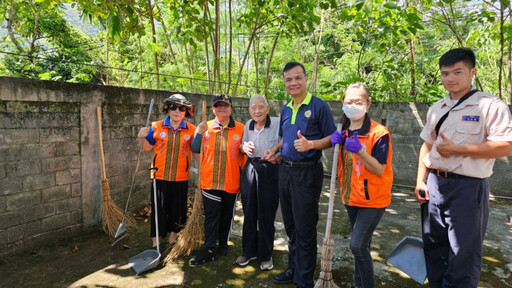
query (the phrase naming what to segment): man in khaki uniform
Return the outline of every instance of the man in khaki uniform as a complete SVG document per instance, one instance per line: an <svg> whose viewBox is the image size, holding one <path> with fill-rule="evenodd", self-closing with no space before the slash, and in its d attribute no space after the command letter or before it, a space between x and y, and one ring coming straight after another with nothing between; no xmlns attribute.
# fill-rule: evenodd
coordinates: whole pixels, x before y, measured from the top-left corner
<svg viewBox="0 0 512 288"><path fill-rule="evenodd" d="M423 242L428 278L431 287L477 287L480 276L482 260L482 246L487 227L489 187L488 178L492 173L495 158L512 155L512 118L508 105L495 96L473 89L472 80L476 73L475 56L472 50L465 48L457 48L447 52L439 60L442 84L449 93L445 98L437 102L429 109L425 126L420 136L424 141L420 151L416 187L414 193L417 200L422 206Z"/></svg>

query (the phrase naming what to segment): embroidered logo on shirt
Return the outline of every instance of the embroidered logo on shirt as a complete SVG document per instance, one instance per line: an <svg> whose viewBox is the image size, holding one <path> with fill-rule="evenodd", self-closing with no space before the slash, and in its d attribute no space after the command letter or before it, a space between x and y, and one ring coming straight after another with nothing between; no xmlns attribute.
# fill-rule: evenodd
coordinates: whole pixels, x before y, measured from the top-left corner
<svg viewBox="0 0 512 288"><path fill-rule="evenodd" d="M469 122L479 122L480 120L480 116L476 115L463 115L462 117L462 121Z"/></svg>
<svg viewBox="0 0 512 288"><path fill-rule="evenodd" d="M190 139L190 135L186 134L184 136L185 140L189 140Z"/></svg>
<svg viewBox="0 0 512 288"><path fill-rule="evenodd" d="M238 141L240 138L241 137L237 134L234 134L233 137L234 140Z"/></svg>
<svg viewBox="0 0 512 288"><path fill-rule="evenodd" d="M310 118L312 113L311 110L306 110L308 111L305 111L304 115L306 118Z"/></svg>
<svg viewBox="0 0 512 288"><path fill-rule="evenodd" d="M166 132L162 132L158 135L162 138L165 138L166 136Z"/></svg>

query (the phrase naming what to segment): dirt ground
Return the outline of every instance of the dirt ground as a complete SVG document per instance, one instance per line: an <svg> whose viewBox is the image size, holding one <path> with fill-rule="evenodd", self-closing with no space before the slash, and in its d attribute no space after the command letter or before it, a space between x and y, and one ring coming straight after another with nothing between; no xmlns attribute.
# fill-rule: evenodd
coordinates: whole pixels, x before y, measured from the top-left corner
<svg viewBox="0 0 512 288"><path fill-rule="evenodd" d="M37 250L0 259L0 287L281 287L286 288L294 285L276 285L272 283L272 276L287 269L286 239L279 211L276 221L276 232L274 252L274 270L261 272L256 261L242 268L232 264L241 252L241 226L243 219L242 207L238 204L230 245L230 253L226 256L221 256L218 261L194 267L188 264L190 257L184 257L175 263L159 267L140 276L135 276L127 265L127 259L150 248L149 224L142 219L139 223L139 230L131 233L124 246L118 245L111 247L111 242L105 234L97 232L77 237L50 247L44 247ZM406 235L420 236L419 207L412 197L410 187L396 185L393 189L393 199L375 233L372 244L372 254L374 261L377 287L427 287L419 284L386 262L386 258L397 243ZM491 201L491 212L488 230L484 245L484 255L482 275L479 287L512 287L512 227L510 221L512 202ZM353 259L348 244L350 232L346 211L337 196L331 237L335 242L334 255L332 264L334 281L339 287L350 287L352 283ZM326 186L321 198L320 219L318 226L318 261L314 279L317 279L320 269L322 239L324 234L328 202L328 187Z"/></svg>

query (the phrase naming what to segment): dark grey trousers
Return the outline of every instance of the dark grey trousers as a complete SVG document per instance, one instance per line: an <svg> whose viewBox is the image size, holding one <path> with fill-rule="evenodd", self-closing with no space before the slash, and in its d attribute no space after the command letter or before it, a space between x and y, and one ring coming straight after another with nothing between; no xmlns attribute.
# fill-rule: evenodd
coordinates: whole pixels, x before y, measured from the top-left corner
<svg viewBox="0 0 512 288"><path fill-rule="evenodd" d="M487 179L469 178L459 179L439 177L429 172L427 183L430 200L422 208L423 235L424 249L428 279L431 287L461 287L468 288L477 287L480 277L482 261L482 246L487 227L489 211L489 185Z"/></svg>

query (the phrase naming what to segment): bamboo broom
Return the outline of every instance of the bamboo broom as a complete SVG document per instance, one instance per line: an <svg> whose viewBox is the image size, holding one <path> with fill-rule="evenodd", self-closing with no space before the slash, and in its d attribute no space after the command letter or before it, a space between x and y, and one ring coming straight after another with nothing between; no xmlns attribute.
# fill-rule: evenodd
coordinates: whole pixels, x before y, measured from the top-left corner
<svg viewBox="0 0 512 288"><path fill-rule="evenodd" d="M202 191L200 185L201 164L203 156L203 143L201 143L200 156L198 166L198 177L192 212L186 223L184 228L177 234L177 240L175 245L171 249L163 262L165 265L176 260L179 256L189 256L194 251L198 249L203 245L204 239L204 217L203 210ZM202 101L202 122L206 122L206 101Z"/></svg>
<svg viewBox="0 0 512 288"><path fill-rule="evenodd" d="M102 135L102 131L101 108L97 106L97 112L98 138L100 150L100 154L102 170L102 190L103 200L101 210L102 224L102 228L105 233L112 239L113 239L117 228L123 216L123 212L113 201L110 194L109 183L106 174L104 154ZM136 227L136 222L129 214L125 220L127 226L132 228Z"/></svg>
<svg viewBox="0 0 512 288"><path fill-rule="evenodd" d="M321 264L321 271L318 279L314 287L317 288L323 287L324 288L338 288L338 286L334 283L332 275L332 262L334 246L334 240L330 238L334 204L335 192L336 177L338 164L338 160L339 148L340 144L336 144L334 149L330 185L330 193L325 236L323 242ZM338 132L341 130L341 124L338 124L337 128Z"/></svg>

